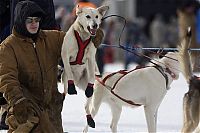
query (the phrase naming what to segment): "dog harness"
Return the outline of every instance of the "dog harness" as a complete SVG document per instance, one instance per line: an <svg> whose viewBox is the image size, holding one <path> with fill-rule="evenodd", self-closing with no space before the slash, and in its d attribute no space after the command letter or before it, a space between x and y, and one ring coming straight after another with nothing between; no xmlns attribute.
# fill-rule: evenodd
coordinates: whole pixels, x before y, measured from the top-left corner
<svg viewBox="0 0 200 133"><path fill-rule="evenodd" d="M157 66L136 66L136 68L130 71L122 70L112 73L108 75L101 80L100 79L99 77L96 77L96 80L101 83L101 84L107 88L111 88L111 90L110 90L112 94L113 94L120 99L125 102L129 104L137 106L141 106L141 104L138 104L132 101L128 100L127 100L116 94L113 90L114 90L116 86L119 81L120 80L126 75L129 73L130 73L138 69L141 69L147 67L153 67L155 68L162 74L166 81L166 88L168 88L168 77L166 73L165 72L169 73L171 75L170 73L172 72L168 69L167 68L164 72L164 70L161 66L155 65ZM119 77L116 81L112 87L110 87L106 85L106 81L111 77L115 75L116 74L121 74L123 75Z"/></svg>
<svg viewBox="0 0 200 133"><path fill-rule="evenodd" d="M168 88L168 77L166 73L164 72L171 73L171 72L167 67L165 71L164 70L161 66L157 65L155 66L154 67L162 74L166 81L166 88Z"/></svg>
<svg viewBox="0 0 200 133"><path fill-rule="evenodd" d="M70 62L70 65L78 65L76 64L80 65L85 64L82 62L83 56L84 58L84 53L86 48L90 42L91 41L91 37L88 39L84 41L82 41L81 37L80 37L78 32L74 30L74 33L77 41L78 47L78 52L76 58L76 60L72 62Z"/></svg>
<svg viewBox="0 0 200 133"><path fill-rule="evenodd" d="M137 106L141 106L141 104L137 104L132 101L128 100L125 99L118 95L113 91L115 87L119 81L121 79L126 75L129 73L134 71L138 69L145 68L142 66L137 66L136 68L130 71L122 70L112 73L108 75L102 80L100 80L97 76L96 79L97 81L101 83L101 84L107 88L108 86L110 89L110 87L105 84L106 80L108 80L108 79L116 74L122 74L122 76L118 79L117 80L113 86L114 87L111 87L111 90L110 90L112 94L113 94L120 99L125 102L132 105Z"/></svg>

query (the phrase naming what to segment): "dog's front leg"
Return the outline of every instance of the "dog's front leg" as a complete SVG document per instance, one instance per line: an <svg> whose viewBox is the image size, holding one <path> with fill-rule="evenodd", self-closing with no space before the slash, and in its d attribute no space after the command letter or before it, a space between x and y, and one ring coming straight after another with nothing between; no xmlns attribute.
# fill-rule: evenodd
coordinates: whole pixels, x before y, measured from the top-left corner
<svg viewBox="0 0 200 133"><path fill-rule="evenodd" d="M64 73L63 78L64 76L63 80L64 84L64 93L67 93L68 91L68 94L73 95L73 94L77 94L77 91L76 91L73 79L73 75L72 70L70 64L70 56L69 52L70 53L67 47L66 48L64 43L62 49L61 54L64 66Z"/></svg>
<svg viewBox="0 0 200 133"><path fill-rule="evenodd" d="M95 61L95 76L101 77L102 76L99 70L96 60Z"/></svg>
<svg viewBox="0 0 200 133"><path fill-rule="evenodd" d="M89 51L88 53L91 53L87 56L89 56L88 59L87 71L88 79L88 84L86 89L85 92L86 97L88 97L88 98L92 96L93 94L93 87L95 79L95 70L96 62L95 57L96 49L92 44L92 47Z"/></svg>

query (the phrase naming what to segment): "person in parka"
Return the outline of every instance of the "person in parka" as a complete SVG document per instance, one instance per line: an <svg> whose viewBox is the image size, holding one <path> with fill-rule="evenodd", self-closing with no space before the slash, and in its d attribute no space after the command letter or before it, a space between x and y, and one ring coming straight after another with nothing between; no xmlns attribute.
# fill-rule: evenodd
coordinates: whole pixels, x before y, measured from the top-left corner
<svg viewBox="0 0 200 133"><path fill-rule="evenodd" d="M8 103L8 113L7 117L6 122L9 126L8 133L30 133L63 133L61 114L63 102L65 96L58 91L57 86L57 68L58 62L61 56L61 49L65 33L61 31L51 30L40 30L40 24L43 19L45 15L44 11L36 4L30 1L20 1L16 6L15 12L14 27L11 35L6 38L1 44L0 49L0 90L3 94Z"/></svg>
<svg viewBox="0 0 200 133"><path fill-rule="evenodd" d="M8 133L63 133L61 113L65 96L58 91L57 82L57 66L61 57L61 50L65 33L61 31L53 30L42 30L40 25L44 19L45 15L44 11L34 2L26 0L17 3L15 10L14 27L11 35L6 38L0 45L0 91L3 95L8 103L8 113L6 122L9 126ZM98 34L92 40L95 46L100 44L104 35Z"/></svg>

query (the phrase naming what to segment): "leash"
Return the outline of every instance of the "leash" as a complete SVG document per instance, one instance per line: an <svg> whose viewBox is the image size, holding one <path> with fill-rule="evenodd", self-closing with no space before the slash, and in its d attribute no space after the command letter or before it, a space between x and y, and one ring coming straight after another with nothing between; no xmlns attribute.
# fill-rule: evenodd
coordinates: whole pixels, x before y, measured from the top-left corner
<svg viewBox="0 0 200 133"><path fill-rule="evenodd" d="M117 15L111 15L107 16L103 18L102 17L102 21L103 21L108 18L111 17L117 17L123 20L124 22L124 24L121 31L119 35L118 43L120 44L116 45L112 45L102 44L102 46L113 47L122 49L135 55L140 57L144 57L149 60L148 61L156 66L161 66L151 61L154 61L164 65L165 66L169 69L169 68L170 67L165 64L146 55L145 54L136 52L138 50L147 50L152 53L153 53L153 50L160 51L160 50L169 52L171 51L176 52L174 51L178 51L178 48L142 48L134 47L130 47L123 45L121 45L121 37L126 25L126 19L124 17ZM188 27L187 32L185 36L186 37L181 38L181 41L180 42L187 37L189 37L189 43L191 43L191 27ZM200 51L200 48L189 48L188 51ZM178 60L170 57L168 57L164 55L158 54L162 56L163 57L165 57L175 61L179 61ZM182 71L176 68L172 68L170 69L174 69L178 71Z"/></svg>
<svg viewBox="0 0 200 133"><path fill-rule="evenodd" d="M155 53L154 51L164 51L171 52L169 51L173 52L178 51L178 48L148 48L148 47L146 48L130 47L123 45L121 45L121 37L126 25L126 19L124 17L117 15L111 15L107 16L103 18L102 17L102 21L103 21L108 18L111 17L117 17L123 20L124 20L124 24L121 31L119 35L119 44L117 45L113 45L101 44L102 46L111 47L119 48L131 53L135 55L140 57L144 57L151 63L157 66L159 66L159 65L151 61L154 61L160 63L166 66L166 64L163 64L164 63L157 61L159 60L156 60L144 54L136 52L138 50L146 50L152 53ZM191 29L189 26L186 36L182 38L181 40L186 39L184 38L186 37L191 37ZM200 51L200 48L189 48L188 51ZM176 61L179 61L173 58L169 57L168 57L159 53L160 56L165 57ZM179 71L180 71L180 70L176 68L171 68ZM183 41L179 41L181 42ZM156 53L157 55L158 53Z"/></svg>
<svg viewBox="0 0 200 133"><path fill-rule="evenodd" d="M111 17L117 17L123 20L124 22L122 29L119 35L118 44L119 48L121 45L120 41L121 43L121 38L122 34L124 31L126 24L126 19L123 17L122 16L113 14L114 15L109 15L103 18L102 17L102 21L103 21L108 18Z"/></svg>
<svg viewBox="0 0 200 133"><path fill-rule="evenodd" d="M143 48L129 47L121 44L121 38L122 34L124 31L126 24L127 23L125 18L121 16L113 14L114 15L109 15L103 18L102 17L102 21L103 21L108 18L113 17L117 17L123 20L124 22L122 29L119 35L118 44L119 45L113 45L101 44L102 46L113 47L119 48L129 52L132 53L137 56L142 57L142 56L148 59L149 61L150 62L154 64L154 65L158 65L156 64L150 60L154 60L158 62L158 61L148 56L145 56L147 55L141 53L139 54L136 52L134 51L139 50L150 50L148 51L153 50L160 50L162 49L163 51L163 48ZM174 51L178 51L178 49L172 48L168 48L168 50ZM167 56L163 55L161 56L165 57ZM169 58L171 57L166 57ZM171 59L173 59L172 57Z"/></svg>
<svg viewBox="0 0 200 133"><path fill-rule="evenodd" d="M119 35L118 44L119 45L113 45L101 44L102 46L111 47L120 48L124 50L132 53L136 55L137 56L141 57L142 56L151 60L156 60L152 58L147 56L144 54L139 54L134 51L145 50L146 50L152 53L156 53L153 51L158 51L162 50L160 51L173 52L178 51L178 48L157 48L145 47L147 48L143 47L144 48L138 47L133 47L122 45L121 45L120 41L121 43L121 37L126 25L126 19L124 17L117 15L114 14L112 15L107 16L103 18L102 19L103 22L104 20L110 17L117 17L123 20L124 22L122 29ZM189 48L188 51L200 51L200 48ZM191 27L189 27L186 36L191 36ZM165 57L173 60L178 61L178 60L168 57L159 53L162 57ZM185 39L185 38L184 36L181 40ZM156 54L158 54L157 52Z"/></svg>

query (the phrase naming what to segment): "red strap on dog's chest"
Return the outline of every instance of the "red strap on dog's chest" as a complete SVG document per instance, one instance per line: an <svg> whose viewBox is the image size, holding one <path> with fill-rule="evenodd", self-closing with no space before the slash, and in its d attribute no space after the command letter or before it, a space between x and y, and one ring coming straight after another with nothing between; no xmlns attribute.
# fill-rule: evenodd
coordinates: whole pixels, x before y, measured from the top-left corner
<svg viewBox="0 0 200 133"><path fill-rule="evenodd" d="M78 47L79 48L78 51L76 58L76 60L72 62L70 62L70 65L76 65L77 64L82 65L82 63L83 65L82 60L84 56L84 52L86 47L87 47L91 40L91 37L83 42L80 36L79 37L79 33L76 31L74 31L75 36L77 41Z"/></svg>

